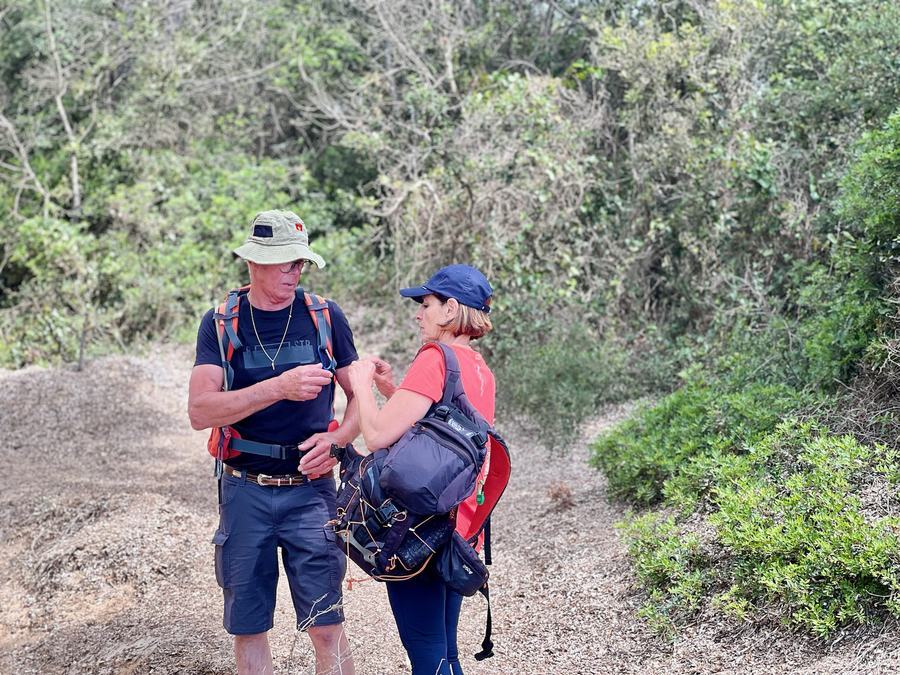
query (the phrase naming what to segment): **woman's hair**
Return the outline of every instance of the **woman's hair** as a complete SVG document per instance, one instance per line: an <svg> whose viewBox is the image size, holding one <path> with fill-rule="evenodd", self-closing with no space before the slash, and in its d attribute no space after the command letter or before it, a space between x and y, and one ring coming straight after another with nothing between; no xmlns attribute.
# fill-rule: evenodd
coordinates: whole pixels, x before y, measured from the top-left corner
<svg viewBox="0 0 900 675"><path fill-rule="evenodd" d="M492 324L488 313L481 310L458 303L458 311L456 317L442 326L456 335L467 335L473 339L482 337L492 330ZM447 302L449 297L434 293L434 296L443 304ZM490 306L491 298L487 299L485 305Z"/></svg>

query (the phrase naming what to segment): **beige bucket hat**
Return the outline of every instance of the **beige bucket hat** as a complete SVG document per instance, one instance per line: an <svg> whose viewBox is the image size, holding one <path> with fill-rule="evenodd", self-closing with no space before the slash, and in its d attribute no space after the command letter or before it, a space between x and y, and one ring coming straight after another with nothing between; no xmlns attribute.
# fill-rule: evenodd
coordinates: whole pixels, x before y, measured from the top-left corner
<svg viewBox="0 0 900 675"><path fill-rule="evenodd" d="M245 243L233 251L235 254L246 260L259 264L267 265L287 263L300 259L312 261L319 268L323 268L326 264L323 258L312 251L309 247L308 233L305 225L298 215L290 211L272 210L258 213L251 224L251 231Z"/></svg>

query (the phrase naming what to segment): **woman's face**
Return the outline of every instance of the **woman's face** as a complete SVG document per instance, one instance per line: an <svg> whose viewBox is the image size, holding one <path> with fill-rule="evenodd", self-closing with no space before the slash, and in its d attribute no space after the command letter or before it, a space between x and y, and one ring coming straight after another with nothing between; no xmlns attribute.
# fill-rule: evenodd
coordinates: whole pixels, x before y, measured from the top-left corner
<svg viewBox="0 0 900 675"><path fill-rule="evenodd" d="M446 330L444 326L450 318L450 302L443 303L435 296L430 294L424 296L416 314L415 318L419 326L420 336L423 343L437 341Z"/></svg>

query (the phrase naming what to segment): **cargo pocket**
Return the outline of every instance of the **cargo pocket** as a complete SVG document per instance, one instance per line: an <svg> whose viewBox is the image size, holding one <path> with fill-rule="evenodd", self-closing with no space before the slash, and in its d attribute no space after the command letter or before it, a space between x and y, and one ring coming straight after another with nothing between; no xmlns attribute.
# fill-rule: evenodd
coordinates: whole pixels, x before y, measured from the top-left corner
<svg viewBox="0 0 900 675"><path fill-rule="evenodd" d="M225 555L224 546L227 541L229 535L220 529L215 532L212 542L215 547L215 572L218 585L223 589L228 587L230 580L230 575L228 573Z"/></svg>
<svg viewBox="0 0 900 675"><path fill-rule="evenodd" d="M340 586L344 576L346 566L345 557L341 549L337 543L337 538L332 525L326 525L323 529L326 545L328 548L328 554L330 562L329 567L331 582L332 586Z"/></svg>

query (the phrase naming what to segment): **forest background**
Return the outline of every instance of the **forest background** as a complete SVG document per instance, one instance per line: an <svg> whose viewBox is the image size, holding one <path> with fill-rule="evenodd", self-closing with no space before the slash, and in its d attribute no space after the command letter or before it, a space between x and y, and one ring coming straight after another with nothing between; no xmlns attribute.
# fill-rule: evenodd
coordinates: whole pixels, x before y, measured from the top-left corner
<svg viewBox="0 0 900 675"><path fill-rule="evenodd" d="M482 343L501 382L502 403L552 449L563 450L581 422L604 403L646 396L649 402L631 419L596 441L594 458L614 494L637 510L623 528L648 598L642 614L664 634L701 610L721 612L738 621L782 620L824 637L842 626L900 617L898 400L900 303L900 4L877 0L612 0L540 2L455 0L255 1L24 0L0 3L0 366L76 363L96 355L194 337L199 316L245 273L231 254L258 210L284 206L301 214L329 268L309 275L310 288L369 309L357 318L357 332L389 330L409 312L388 289L419 281L442 264L464 260L482 268L495 285L495 332Z"/></svg>

